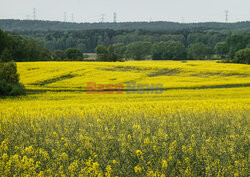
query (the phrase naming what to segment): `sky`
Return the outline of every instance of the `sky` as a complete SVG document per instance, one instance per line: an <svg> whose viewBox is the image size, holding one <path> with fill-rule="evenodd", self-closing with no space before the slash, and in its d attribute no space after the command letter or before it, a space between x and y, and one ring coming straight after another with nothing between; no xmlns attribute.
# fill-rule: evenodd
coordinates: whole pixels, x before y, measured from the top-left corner
<svg viewBox="0 0 250 177"><path fill-rule="evenodd" d="M41 20L60 21L64 21L66 15L66 21L83 22L100 22L103 16L104 22L112 22L114 11L117 15L117 22L140 21L170 21L187 23L194 22L225 22L225 11L228 10L228 22L245 21L250 21L250 0L0 0L0 19L33 19L33 10L36 9L36 19Z"/></svg>

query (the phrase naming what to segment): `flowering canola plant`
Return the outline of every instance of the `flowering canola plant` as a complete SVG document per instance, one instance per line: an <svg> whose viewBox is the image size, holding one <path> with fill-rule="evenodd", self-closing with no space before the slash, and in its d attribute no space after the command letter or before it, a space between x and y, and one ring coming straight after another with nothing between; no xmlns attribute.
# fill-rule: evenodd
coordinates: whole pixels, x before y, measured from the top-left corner
<svg viewBox="0 0 250 177"><path fill-rule="evenodd" d="M0 99L0 176L158 176L248 176L248 167L249 141L248 126L250 114L250 94L249 83L250 67L246 65L238 65L217 63L213 61L190 61L184 62L174 61L146 61L144 62L107 63L97 62L93 63L81 62L52 62L18 63L18 69L22 81L29 90L27 95L13 98L6 98ZM123 83L134 80L138 83L162 83L165 89L163 94L96 94L92 95L86 93L86 82L109 83Z"/></svg>

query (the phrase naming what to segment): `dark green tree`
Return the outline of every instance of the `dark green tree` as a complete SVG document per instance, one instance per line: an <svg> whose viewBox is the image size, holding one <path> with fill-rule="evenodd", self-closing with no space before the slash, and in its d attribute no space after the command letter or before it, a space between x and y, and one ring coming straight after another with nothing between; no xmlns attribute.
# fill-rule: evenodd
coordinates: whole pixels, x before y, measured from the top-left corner
<svg viewBox="0 0 250 177"><path fill-rule="evenodd" d="M239 50L235 55L235 57L232 61L235 63L250 64L250 48L246 48L246 49Z"/></svg>
<svg viewBox="0 0 250 177"><path fill-rule="evenodd" d="M13 62L0 62L0 96L12 96L24 94L25 90L24 86L20 83L19 82L19 76L17 73L17 68L16 64L12 61Z"/></svg>
<svg viewBox="0 0 250 177"><path fill-rule="evenodd" d="M67 58L66 53L62 50L55 50L53 53L53 59L59 61L65 60Z"/></svg>
<svg viewBox="0 0 250 177"><path fill-rule="evenodd" d="M7 46L8 40L7 33L6 33L0 29L0 55Z"/></svg>
<svg viewBox="0 0 250 177"><path fill-rule="evenodd" d="M7 62L11 61L13 57L12 54L8 48L5 48L2 52L2 54L0 56L0 60L3 62Z"/></svg>
<svg viewBox="0 0 250 177"><path fill-rule="evenodd" d="M220 42L216 44L215 49L216 54L222 58L226 58L224 57L226 56L228 51L227 48L226 43L224 42Z"/></svg>
<svg viewBox="0 0 250 177"><path fill-rule="evenodd" d="M151 50L152 44L149 42L145 42L137 41L139 42L134 42L128 45L127 48L127 53L128 57L130 57L136 60L141 60L145 59L145 57L151 54Z"/></svg>
<svg viewBox="0 0 250 177"><path fill-rule="evenodd" d="M84 56L83 57L83 53L78 49L74 48L68 48L65 52L68 59L73 60L82 60Z"/></svg>
<svg viewBox="0 0 250 177"><path fill-rule="evenodd" d="M112 45L115 53L117 55L118 59L122 59L126 57L126 46L122 43L116 43L118 44L114 44Z"/></svg>
<svg viewBox="0 0 250 177"><path fill-rule="evenodd" d="M152 49L152 59L155 60L163 60L164 53L166 50L167 46L166 42L161 42L153 44Z"/></svg>
<svg viewBox="0 0 250 177"><path fill-rule="evenodd" d="M110 45L107 47L103 45L100 45L96 47L97 60L102 61L110 61L114 62L120 60L122 56L120 52L122 51L120 50L119 46Z"/></svg>
<svg viewBox="0 0 250 177"><path fill-rule="evenodd" d="M169 59L177 60L182 59L186 59L186 49L185 47L181 42L177 41L178 42L172 41L168 41L167 44L167 49L164 55L163 56L169 57Z"/></svg>
<svg viewBox="0 0 250 177"><path fill-rule="evenodd" d="M85 44L83 43L79 43L78 45L77 43L77 48L83 52L86 52L87 49Z"/></svg>
<svg viewBox="0 0 250 177"><path fill-rule="evenodd" d="M109 53L109 52L106 46L102 45L98 45L95 50L96 51L97 59L97 60L102 61L108 61Z"/></svg>
<svg viewBox="0 0 250 177"><path fill-rule="evenodd" d="M211 56L213 51L212 51L211 47L209 47L202 43L193 43L195 44L191 44L188 48L188 58L191 59L197 59L199 60L210 59Z"/></svg>
<svg viewBox="0 0 250 177"><path fill-rule="evenodd" d="M186 59L186 49L184 45L181 42L177 41L169 41L167 42L163 42L155 43L152 48L152 59L155 60L161 60L174 59L172 60Z"/></svg>
<svg viewBox="0 0 250 177"><path fill-rule="evenodd" d="M1 65L2 65L1 70L0 76L0 80L4 79L5 80L9 83L18 83L19 79L19 75L17 73L17 68L16 63L12 62L2 62Z"/></svg>
<svg viewBox="0 0 250 177"><path fill-rule="evenodd" d="M22 37L9 34L0 30L0 57L5 61L10 61L10 59L16 61L38 61L49 60L51 59L51 55L49 51L40 43L33 40L29 40L25 39Z"/></svg>
<svg viewBox="0 0 250 177"><path fill-rule="evenodd" d="M117 53L116 53L114 48L113 45L109 45L107 49L108 51L108 58L105 60L109 61L113 61L113 62L118 60L119 57Z"/></svg>
<svg viewBox="0 0 250 177"><path fill-rule="evenodd" d="M233 35L229 37L228 37L226 41L227 49L228 49L228 53L231 58L234 58L235 53L240 50L246 48L250 43L250 36L248 35L249 36L243 35Z"/></svg>

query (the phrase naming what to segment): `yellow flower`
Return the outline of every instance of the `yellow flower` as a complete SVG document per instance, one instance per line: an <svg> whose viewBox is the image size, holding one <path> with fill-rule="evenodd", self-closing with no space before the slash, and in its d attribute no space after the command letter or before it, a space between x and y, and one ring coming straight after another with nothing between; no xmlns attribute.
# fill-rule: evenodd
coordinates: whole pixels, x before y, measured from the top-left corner
<svg viewBox="0 0 250 177"><path fill-rule="evenodd" d="M137 150L136 153L138 157L141 157L143 153L142 152L141 150Z"/></svg>
<svg viewBox="0 0 250 177"><path fill-rule="evenodd" d="M96 170L99 168L99 163L98 162L94 162L93 165L93 169Z"/></svg>
<svg viewBox="0 0 250 177"><path fill-rule="evenodd" d="M142 168L138 166L135 166L134 169L135 173L141 173L142 172Z"/></svg>
<svg viewBox="0 0 250 177"><path fill-rule="evenodd" d="M114 160L112 162L114 165L118 163L116 162L118 161Z"/></svg>
<svg viewBox="0 0 250 177"><path fill-rule="evenodd" d="M167 169L168 165L167 161L166 160L162 160L162 169Z"/></svg>
<svg viewBox="0 0 250 177"><path fill-rule="evenodd" d="M144 139L144 144L148 145L149 143L150 145L150 139L148 137Z"/></svg>
<svg viewBox="0 0 250 177"><path fill-rule="evenodd" d="M152 177L156 176L155 175L154 171L150 170L147 174L147 176Z"/></svg>
<svg viewBox="0 0 250 177"><path fill-rule="evenodd" d="M3 161L7 161L8 160L8 156L5 152L2 156Z"/></svg>
<svg viewBox="0 0 250 177"><path fill-rule="evenodd" d="M234 177L239 177L238 171L237 173L234 173Z"/></svg>
<svg viewBox="0 0 250 177"><path fill-rule="evenodd" d="M235 165L238 166L239 165L239 161L235 161Z"/></svg>
<svg viewBox="0 0 250 177"><path fill-rule="evenodd" d="M6 142L4 141L3 140L0 147L0 151L2 149L6 151L8 151L8 147Z"/></svg>
<svg viewBox="0 0 250 177"><path fill-rule="evenodd" d="M65 153L62 153L60 157L61 157L61 160L66 161L68 160L68 154L64 152Z"/></svg>
<svg viewBox="0 0 250 177"><path fill-rule="evenodd" d="M130 134L127 135L129 136L127 136L130 141L132 138Z"/></svg>
<svg viewBox="0 0 250 177"><path fill-rule="evenodd" d="M38 175L38 177L44 177L45 175L44 171L40 171Z"/></svg>
<svg viewBox="0 0 250 177"><path fill-rule="evenodd" d="M25 148L25 152L28 154L34 154L34 151L33 146L30 146Z"/></svg>
<svg viewBox="0 0 250 177"><path fill-rule="evenodd" d="M150 132L150 128L147 128L146 133L149 134L150 134L151 130Z"/></svg>
<svg viewBox="0 0 250 177"><path fill-rule="evenodd" d="M110 177L112 172L112 169L110 165L107 165L106 170L106 174L105 172L106 176Z"/></svg>

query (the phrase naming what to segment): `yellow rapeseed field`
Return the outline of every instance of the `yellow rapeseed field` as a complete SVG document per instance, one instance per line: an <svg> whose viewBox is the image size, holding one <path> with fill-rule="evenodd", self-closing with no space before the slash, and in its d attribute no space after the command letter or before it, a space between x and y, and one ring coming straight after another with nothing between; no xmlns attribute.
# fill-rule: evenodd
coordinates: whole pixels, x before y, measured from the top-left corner
<svg viewBox="0 0 250 177"><path fill-rule="evenodd" d="M26 96L0 98L0 176L142 176L248 176L249 136L250 100L250 65L216 63L216 61L130 61L126 62L105 63L101 62L29 62L17 63L21 81L28 90ZM136 92L132 94L123 93L117 94L90 94L86 92L88 82L95 82L99 84L124 84L126 90L126 82L135 82L139 84L163 84L163 94L141 94Z"/></svg>

